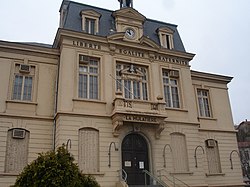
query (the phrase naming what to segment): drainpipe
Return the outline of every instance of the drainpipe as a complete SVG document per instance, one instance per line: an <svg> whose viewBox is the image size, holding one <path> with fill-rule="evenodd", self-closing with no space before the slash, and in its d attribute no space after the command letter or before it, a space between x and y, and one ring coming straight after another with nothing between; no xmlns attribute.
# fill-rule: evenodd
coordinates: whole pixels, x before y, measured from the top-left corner
<svg viewBox="0 0 250 187"><path fill-rule="evenodd" d="M56 146L56 127L57 129L56 122L57 113L58 101L58 92L59 82L59 78L60 62L60 56L59 54L58 66L57 71L56 84L55 97L54 101L55 103L54 108L54 112L53 127L53 133L52 131L53 137L53 149L55 152Z"/></svg>

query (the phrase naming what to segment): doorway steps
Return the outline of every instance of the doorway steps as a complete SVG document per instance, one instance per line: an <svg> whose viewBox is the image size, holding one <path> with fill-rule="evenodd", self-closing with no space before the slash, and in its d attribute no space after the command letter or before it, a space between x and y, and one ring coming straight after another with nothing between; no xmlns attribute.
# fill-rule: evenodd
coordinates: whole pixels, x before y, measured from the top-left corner
<svg viewBox="0 0 250 187"><path fill-rule="evenodd" d="M163 187L160 185L129 185L129 187Z"/></svg>

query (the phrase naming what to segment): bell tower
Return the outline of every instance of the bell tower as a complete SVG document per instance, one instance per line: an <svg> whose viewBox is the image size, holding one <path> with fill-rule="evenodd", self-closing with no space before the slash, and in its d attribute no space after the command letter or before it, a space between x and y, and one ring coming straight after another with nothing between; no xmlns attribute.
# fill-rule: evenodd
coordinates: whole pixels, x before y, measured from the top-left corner
<svg viewBox="0 0 250 187"><path fill-rule="evenodd" d="M120 3L120 8L124 8L129 7L133 8L133 0L118 0Z"/></svg>

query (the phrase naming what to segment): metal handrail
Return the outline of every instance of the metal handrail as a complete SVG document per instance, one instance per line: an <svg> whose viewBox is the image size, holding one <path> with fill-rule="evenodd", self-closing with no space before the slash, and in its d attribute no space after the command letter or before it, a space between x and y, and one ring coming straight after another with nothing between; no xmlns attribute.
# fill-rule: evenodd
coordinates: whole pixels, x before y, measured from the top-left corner
<svg viewBox="0 0 250 187"><path fill-rule="evenodd" d="M168 174L172 177L173 177L174 180L168 179L170 178L165 175L161 175L161 172L159 177L163 177L170 181L172 183L173 183L174 186L177 186L175 185L179 186L181 185L176 184L175 181L176 180L180 182L187 187L191 187L190 186L178 178L173 175L175 174ZM167 171L163 169L160 170L158 170L158 172L163 171Z"/></svg>
<svg viewBox="0 0 250 187"><path fill-rule="evenodd" d="M119 171L118 169L120 180L122 181L127 182L127 174L125 170L124 169L120 169ZM125 175L123 175L123 174L124 174ZM124 179L123 177L124 176Z"/></svg>
<svg viewBox="0 0 250 187"><path fill-rule="evenodd" d="M141 171L145 173L145 175L148 175L149 176L157 182L164 187L169 187L166 183L159 179L151 173L149 171L145 170ZM145 185L147 185L146 182L146 176L145 179Z"/></svg>
<svg viewBox="0 0 250 187"><path fill-rule="evenodd" d="M174 179L180 182L185 185L185 186L190 187L189 185L184 182L173 175L171 175ZM164 176L163 175L163 177L164 177Z"/></svg>

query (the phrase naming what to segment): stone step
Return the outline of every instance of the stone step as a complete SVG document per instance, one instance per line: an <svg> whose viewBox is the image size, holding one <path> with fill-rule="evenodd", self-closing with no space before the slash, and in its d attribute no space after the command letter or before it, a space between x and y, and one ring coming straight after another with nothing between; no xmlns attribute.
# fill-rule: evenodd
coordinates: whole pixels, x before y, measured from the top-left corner
<svg viewBox="0 0 250 187"><path fill-rule="evenodd" d="M131 185L133 186L130 185L129 187L163 187L159 185L150 185L144 186L146 185Z"/></svg>

